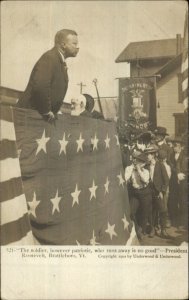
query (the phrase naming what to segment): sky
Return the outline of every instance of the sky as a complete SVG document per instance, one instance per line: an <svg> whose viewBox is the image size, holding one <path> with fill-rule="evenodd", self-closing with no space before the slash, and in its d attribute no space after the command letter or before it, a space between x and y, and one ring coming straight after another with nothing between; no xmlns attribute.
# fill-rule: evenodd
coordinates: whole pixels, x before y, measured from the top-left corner
<svg viewBox="0 0 189 300"><path fill-rule="evenodd" d="M68 58L67 61L69 76L69 86L65 101L69 102L71 98L76 96L80 90L78 83L82 82L86 85L83 89L83 92L88 93L96 97L96 90L92 82L96 77L100 97L109 97L118 95L118 80L115 78L129 76L129 64L125 63L114 63L117 57L130 42L139 41L175 38L178 32L183 36L184 24L184 19L187 5L185 1L113 1L5 1L1 3L1 85L7 87L20 90L24 90L28 82L31 71L34 65L43 53L52 48L54 44L54 36L58 30L65 28L73 29L78 33L79 45L80 49L76 58Z"/></svg>

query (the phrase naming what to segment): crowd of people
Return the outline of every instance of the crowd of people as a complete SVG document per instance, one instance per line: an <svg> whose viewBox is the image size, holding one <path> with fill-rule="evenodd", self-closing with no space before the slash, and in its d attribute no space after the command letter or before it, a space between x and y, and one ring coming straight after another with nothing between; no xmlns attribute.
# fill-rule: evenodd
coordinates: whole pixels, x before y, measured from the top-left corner
<svg viewBox="0 0 189 300"><path fill-rule="evenodd" d="M120 138L123 165L125 170L125 178L128 188L131 213L131 217L135 225L137 235L139 239L143 239L146 234L151 238L156 235L166 239L171 237L166 230L171 226L177 227L179 229L187 229L188 219L187 172L187 145L184 138L176 137L171 138L167 133L165 127L157 127L154 132L148 131L142 133L130 140L126 138Z"/></svg>

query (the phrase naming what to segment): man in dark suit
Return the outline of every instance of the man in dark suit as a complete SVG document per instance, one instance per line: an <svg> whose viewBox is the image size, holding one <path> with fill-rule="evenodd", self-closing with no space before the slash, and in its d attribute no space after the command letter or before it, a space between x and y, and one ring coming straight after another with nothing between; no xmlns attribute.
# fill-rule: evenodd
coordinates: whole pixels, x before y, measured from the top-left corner
<svg viewBox="0 0 189 300"><path fill-rule="evenodd" d="M187 223L188 215L187 217L188 209L188 192L187 183L188 163L187 158L184 152L184 148L183 141L179 138L174 138L172 142L173 142L173 145L174 153L171 154L170 161L172 172L172 174L170 182L170 208L172 220L173 224L179 227L182 226L187 227Z"/></svg>
<svg viewBox="0 0 189 300"><path fill-rule="evenodd" d="M149 170L150 174L151 184L153 203L153 224L155 227L157 219L157 214L159 214L161 230L161 237L164 238L169 238L169 236L166 231L167 212L164 194L166 193L169 183L169 178L166 170L164 164L157 160L156 158L156 154L158 151L158 147L154 145L152 145L145 149L145 152L147 156L149 164ZM155 232L151 231L151 236L152 238Z"/></svg>
<svg viewBox="0 0 189 300"><path fill-rule="evenodd" d="M35 65L30 76L29 82L22 96L18 101L17 106L23 108L27 108L37 110L47 121L51 121L55 119L56 115L60 108L63 102L68 86L68 82L67 67L65 61L68 57L75 57L79 51L78 44L77 34L74 30L64 29L57 32L55 36L55 45L53 48L42 55Z"/></svg>

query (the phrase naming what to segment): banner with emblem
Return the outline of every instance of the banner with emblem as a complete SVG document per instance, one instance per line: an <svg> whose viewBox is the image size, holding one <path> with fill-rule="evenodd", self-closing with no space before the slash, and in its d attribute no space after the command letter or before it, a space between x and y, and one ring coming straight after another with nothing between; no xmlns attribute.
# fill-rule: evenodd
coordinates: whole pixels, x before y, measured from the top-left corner
<svg viewBox="0 0 189 300"><path fill-rule="evenodd" d="M149 129L153 130L156 126L157 121L156 120L156 100L155 77L144 77L134 78L119 78L119 112L120 120L126 122L135 129L138 130L145 129Z"/></svg>
<svg viewBox="0 0 189 300"><path fill-rule="evenodd" d="M13 112L17 147L19 155L22 182L31 226L33 235L41 244L54 245L128 245L137 244L135 230L130 218L130 213L127 189L124 178L124 171L122 166L119 142L114 123L85 117L74 117L67 114L59 115L56 123L52 125L44 121L37 111L14 108ZM6 231L6 222L3 229ZM9 244L5 240L4 244Z"/></svg>

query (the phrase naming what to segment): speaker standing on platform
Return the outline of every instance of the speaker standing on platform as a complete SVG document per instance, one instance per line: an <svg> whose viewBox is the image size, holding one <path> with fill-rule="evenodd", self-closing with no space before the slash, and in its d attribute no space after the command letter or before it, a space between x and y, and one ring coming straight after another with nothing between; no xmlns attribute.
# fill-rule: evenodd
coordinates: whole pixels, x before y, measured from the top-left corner
<svg viewBox="0 0 189 300"><path fill-rule="evenodd" d="M55 36L55 44L53 48L42 55L35 65L30 76L29 82L23 94L16 105L21 108L25 108L37 110L47 121L53 121L56 117L57 112L59 111L64 99L68 86L68 79L67 68L65 60L69 57L75 57L79 51L77 34L74 30L64 29L57 32Z"/></svg>

